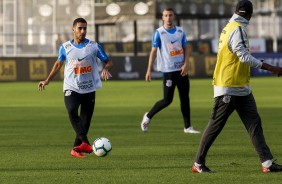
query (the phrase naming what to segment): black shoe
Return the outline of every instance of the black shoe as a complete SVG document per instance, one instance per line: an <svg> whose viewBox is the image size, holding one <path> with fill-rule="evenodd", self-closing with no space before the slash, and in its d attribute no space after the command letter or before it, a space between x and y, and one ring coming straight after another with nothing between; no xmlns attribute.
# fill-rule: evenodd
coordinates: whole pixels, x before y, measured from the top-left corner
<svg viewBox="0 0 282 184"><path fill-rule="evenodd" d="M212 171L206 166L205 165L197 166L194 164L192 167L192 172L197 173L208 173Z"/></svg>
<svg viewBox="0 0 282 184"><path fill-rule="evenodd" d="M282 172L282 165L276 164L278 163L273 162L271 166L268 168L264 167L262 168L262 172L266 173L269 172Z"/></svg>

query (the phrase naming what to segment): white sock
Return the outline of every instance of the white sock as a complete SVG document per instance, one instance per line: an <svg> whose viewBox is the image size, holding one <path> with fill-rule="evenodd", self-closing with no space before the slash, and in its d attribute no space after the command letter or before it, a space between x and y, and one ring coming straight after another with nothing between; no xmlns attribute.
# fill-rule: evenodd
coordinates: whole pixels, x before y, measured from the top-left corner
<svg viewBox="0 0 282 184"><path fill-rule="evenodd" d="M201 166L203 165L196 163L198 162L194 162L194 165L198 167Z"/></svg>
<svg viewBox="0 0 282 184"><path fill-rule="evenodd" d="M269 168L272 164L272 160L268 160L262 163L263 168L264 167Z"/></svg>

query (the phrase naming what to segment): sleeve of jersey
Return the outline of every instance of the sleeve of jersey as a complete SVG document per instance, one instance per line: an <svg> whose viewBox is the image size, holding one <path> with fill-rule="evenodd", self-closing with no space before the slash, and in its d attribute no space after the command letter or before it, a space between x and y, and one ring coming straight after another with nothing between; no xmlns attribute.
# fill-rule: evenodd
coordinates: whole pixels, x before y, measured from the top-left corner
<svg viewBox="0 0 282 184"><path fill-rule="evenodd" d="M62 62L66 60L66 52L62 44L59 49L58 61Z"/></svg>
<svg viewBox="0 0 282 184"><path fill-rule="evenodd" d="M158 31L157 30L153 33L152 40L152 47L157 48L157 47L161 47L160 35Z"/></svg>
<svg viewBox="0 0 282 184"><path fill-rule="evenodd" d="M97 57L103 62L105 62L109 60L108 56L105 52L101 45L98 44L98 48Z"/></svg>
<svg viewBox="0 0 282 184"><path fill-rule="evenodd" d="M183 48L184 46L188 45L188 43L185 32L183 32L182 43Z"/></svg>

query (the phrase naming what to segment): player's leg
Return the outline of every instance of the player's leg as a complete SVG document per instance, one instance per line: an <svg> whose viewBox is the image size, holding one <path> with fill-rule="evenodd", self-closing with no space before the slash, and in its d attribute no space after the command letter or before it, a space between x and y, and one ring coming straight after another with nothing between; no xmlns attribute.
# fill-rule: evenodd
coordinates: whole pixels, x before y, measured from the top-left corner
<svg viewBox="0 0 282 184"><path fill-rule="evenodd" d="M78 93L73 91L67 90L65 93L64 99L66 108L67 109L70 121L76 133L76 138L74 144L74 146L76 146L80 145L83 141L85 142L89 141L87 139L85 130L82 124L82 121L78 114L78 110L81 103L81 94Z"/></svg>
<svg viewBox="0 0 282 184"><path fill-rule="evenodd" d="M253 145L258 154L262 164L262 172L266 173L269 172L282 172L282 165L276 163L272 161L273 157L271 152L269 148L266 143L263 133L263 131L261 123L261 119L258 113L255 100L252 94L249 95L245 97L241 97L241 103L239 103L239 107L237 111L245 126L248 132L251 139Z"/></svg>
<svg viewBox="0 0 282 184"><path fill-rule="evenodd" d="M188 76L183 76L179 75L179 79L177 83L178 92L179 92L180 103L181 111L183 116L184 122L184 128L187 128L191 126L190 117L190 100L189 96L190 82Z"/></svg>
<svg viewBox="0 0 282 184"><path fill-rule="evenodd" d="M91 93L84 94L83 97L80 110L80 117L82 121L82 123L84 127L86 134L88 134L89 129L92 117L94 111L95 103L95 92L91 92Z"/></svg>
<svg viewBox="0 0 282 184"><path fill-rule="evenodd" d="M163 76L163 99L155 103L155 104L150 111L145 113L141 122L141 129L143 132L147 132L148 130L150 121L153 117L153 116L166 107L172 102L174 94L175 86L176 85L172 78L172 73L164 73Z"/></svg>
<svg viewBox="0 0 282 184"><path fill-rule="evenodd" d="M237 111L244 125L248 132L251 139L253 145L258 154L261 161L262 162L266 161L267 160L271 160L273 157L268 146L267 145L265 140L261 123L261 119L258 113L256 103L254 98L252 94L250 94L250 95L242 97L237 97L241 100L238 100L238 104Z"/></svg>
<svg viewBox="0 0 282 184"><path fill-rule="evenodd" d="M92 147L89 142L87 136L88 131L90 126L91 119L93 114L95 102L95 92L91 92L93 93L83 94L81 94L81 100L80 113L81 125L84 129L84 136L83 134L84 139L80 141L82 141L82 142L79 146L75 146L73 149L76 151L81 152L91 153L93 151ZM78 138L79 139L80 139L79 135Z"/></svg>
<svg viewBox="0 0 282 184"><path fill-rule="evenodd" d="M212 112L211 117L205 130L202 136L198 150L197 154L196 155L195 162L198 164L205 165L205 159L209 149L221 131L225 125L227 120L230 115L235 109L235 103L236 97L226 96L220 96L215 98L214 106Z"/></svg>
<svg viewBox="0 0 282 184"><path fill-rule="evenodd" d="M177 82L177 86L179 94L180 102L180 106L184 122L184 133L200 133L200 132L196 130L191 126L190 109L190 97L189 99L190 82L188 76L181 76L180 73L176 76L178 78Z"/></svg>
<svg viewBox="0 0 282 184"><path fill-rule="evenodd" d="M155 104L152 108L148 113L147 116L149 119L153 118L153 116L163 109L169 105L170 105L173 100L174 92L176 84L174 80L173 79L173 73L164 73L163 76L163 99L162 99L155 103Z"/></svg>

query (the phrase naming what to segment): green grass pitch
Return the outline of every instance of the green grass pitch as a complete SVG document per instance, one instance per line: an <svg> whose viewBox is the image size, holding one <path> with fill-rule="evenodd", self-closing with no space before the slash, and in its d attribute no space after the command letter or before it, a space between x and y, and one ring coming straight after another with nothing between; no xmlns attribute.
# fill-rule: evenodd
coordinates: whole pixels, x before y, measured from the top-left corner
<svg viewBox="0 0 282 184"><path fill-rule="evenodd" d="M25 183L39 184L48 183L67 183L118 183L127 184L186 183L281 183L282 173L262 173L259 159L250 142L248 135L236 113L231 116L223 130L208 153L207 164L214 173L210 174L201 174L191 173L191 167L197 150L201 135L183 134L183 123L180 111L178 95L176 91L173 103L154 117L147 133L141 132L140 123L142 117L162 95L161 81L156 80L149 83L142 81L107 81L103 83L103 88L97 91L96 98L96 106L89 134L90 141L102 136L109 138L112 142L113 149L108 156L101 158L89 153L85 159L72 158L70 153L75 135L67 116L63 101L62 82L51 82L42 93L37 90L37 82L24 82L0 83L0 183L6 184ZM282 87L281 89L282 79L274 77L266 78L251 78L251 84L253 91L263 123L264 133L268 144L278 163L282 163ZM191 79L190 89L192 127L203 132L209 118L213 102L213 91L210 79Z"/></svg>

